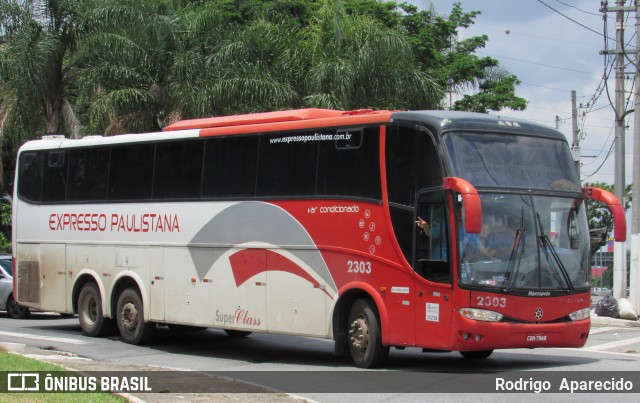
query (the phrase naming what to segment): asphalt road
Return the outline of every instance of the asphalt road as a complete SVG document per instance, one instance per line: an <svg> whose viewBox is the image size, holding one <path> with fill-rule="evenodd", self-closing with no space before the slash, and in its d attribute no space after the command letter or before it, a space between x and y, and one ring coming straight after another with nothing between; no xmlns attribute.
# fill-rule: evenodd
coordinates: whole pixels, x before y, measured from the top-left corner
<svg viewBox="0 0 640 403"><path fill-rule="evenodd" d="M12 320L0 312L0 341L6 347L20 349L20 344L28 347L21 352L62 360L66 366L91 371L155 370L192 371L190 377L205 376L206 382L212 382L209 371L252 375L251 383L235 383L236 388L214 396L216 401L291 401L297 398L279 393L263 393L262 385L298 395L315 401L328 402L351 400L357 390L358 400L363 402L412 401L425 398L443 401L512 401L518 396L532 397L532 395L494 394L456 394L457 386L450 386L446 393L415 393L431 378L434 388L447 381L451 385L464 385L466 374L481 371L488 373L524 373L533 379L552 372L588 371L607 377L622 371L640 371L640 328L619 325L594 326L586 346L581 349L524 349L497 351L487 360L473 361L462 359L458 353L422 353L420 349L392 350L389 363L385 369L373 371L355 369L349 359L334 356L332 341L309 338L267 334L253 334L244 338L230 338L223 331L213 329L197 332L177 332L161 326L153 343L147 346L134 346L123 343L117 335L104 338L90 338L83 335L76 318L63 318L55 314L35 313L27 320ZM186 393L182 390L178 393L137 395L145 401L196 401L209 400L212 394ZM601 401L604 395L571 395L561 394L557 401ZM616 394L616 401L635 401L639 395ZM362 393L363 374L371 384L371 393ZM263 382L255 376L257 371L266 378ZM255 394L238 396L237 391ZM318 389L302 383L323 386ZM70 353L60 357L59 351Z"/></svg>

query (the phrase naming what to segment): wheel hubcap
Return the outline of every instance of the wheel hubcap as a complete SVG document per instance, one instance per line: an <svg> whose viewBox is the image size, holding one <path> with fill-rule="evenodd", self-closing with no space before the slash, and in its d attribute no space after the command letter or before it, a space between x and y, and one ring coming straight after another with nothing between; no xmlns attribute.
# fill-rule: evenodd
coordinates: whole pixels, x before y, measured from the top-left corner
<svg viewBox="0 0 640 403"><path fill-rule="evenodd" d="M97 301L93 298L89 296L85 299L84 304L84 311L83 309L85 319L91 324L95 323L98 317L98 310L97 312L98 306Z"/></svg>
<svg viewBox="0 0 640 403"><path fill-rule="evenodd" d="M368 325L366 321L363 317L359 317L350 324L350 328L349 333L351 345L357 349L361 351L366 351L369 343L368 332Z"/></svg>
<svg viewBox="0 0 640 403"><path fill-rule="evenodd" d="M127 303L123 306L121 315L123 327L128 330L133 330L137 327L138 321L138 311L136 307L133 303Z"/></svg>

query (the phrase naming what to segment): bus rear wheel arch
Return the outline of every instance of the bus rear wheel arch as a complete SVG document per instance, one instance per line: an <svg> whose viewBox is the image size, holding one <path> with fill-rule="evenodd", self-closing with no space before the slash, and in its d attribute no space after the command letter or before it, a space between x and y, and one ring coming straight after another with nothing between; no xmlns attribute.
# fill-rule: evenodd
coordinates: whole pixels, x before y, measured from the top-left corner
<svg viewBox="0 0 640 403"><path fill-rule="evenodd" d="M102 299L97 285L93 283L87 283L82 286L80 291L77 303L77 312L81 328L86 335L92 337L101 337L111 332L114 327L114 320L104 317L103 310Z"/></svg>
<svg viewBox="0 0 640 403"><path fill-rule="evenodd" d="M349 311L347 328L348 332L348 343L350 354L356 366L362 368L373 368L381 365L385 363L389 354L389 346L382 346L382 336L380 322L375 304L370 299L356 299L352 305Z"/></svg>
<svg viewBox="0 0 640 403"><path fill-rule="evenodd" d="M115 313L118 329L123 340L128 343L137 345L148 343L152 337L156 328L156 324L152 322L144 322L144 308L141 296L138 290L134 288L126 288L119 294Z"/></svg>

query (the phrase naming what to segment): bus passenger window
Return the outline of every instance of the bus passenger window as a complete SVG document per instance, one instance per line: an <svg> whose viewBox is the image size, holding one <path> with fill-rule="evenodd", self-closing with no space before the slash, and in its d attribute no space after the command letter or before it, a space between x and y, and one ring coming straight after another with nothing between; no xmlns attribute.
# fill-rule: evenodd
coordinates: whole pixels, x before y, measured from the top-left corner
<svg viewBox="0 0 640 403"><path fill-rule="evenodd" d="M195 199L200 198L204 149L204 142L200 141L183 141L164 142L156 144L156 156L154 173L153 198L158 199Z"/></svg>
<svg viewBox="0 0 640 403"><path fill-rule="evenodd" d="M41 198L41 189L43 169L43 152L38 153L30 152L28 153L23 153L20 160L19 171L18 193L20 197L33 202L39 202Z"/></svg>
<svg viewBox="0 0 640 403"><path fill-rule="evenodd" d="M109 158L110 158L109 149L89 148L73 149L70 154L67 196L67 201L102 201L107 199L107 189ZM51 159L52 155L50 152L50 167L63 166L57 162L52 166Z"/></svg>
<svg viewBox="0 0 640 403"><path fill-rule="evenodd" d="M133 200L150 199L152 187L154 156L154 144L135 144L122 146L113 147L111 151L111 159L109 179L109 200L117 201L124 200Z"/></svg>
<svg viewBox="0 0 640 403"><path fill-rule="evenodd" d="M47 154L44 170L42 193L42 201L47 202L63 202L65 199L67 188L67 164L66 151L49 151Z"/></svg>

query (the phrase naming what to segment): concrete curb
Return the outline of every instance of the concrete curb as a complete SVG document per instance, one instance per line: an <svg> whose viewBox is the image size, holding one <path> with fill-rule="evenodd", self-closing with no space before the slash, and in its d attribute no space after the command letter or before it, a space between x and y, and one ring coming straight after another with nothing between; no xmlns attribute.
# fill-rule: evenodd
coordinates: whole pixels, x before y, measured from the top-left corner
<svg viewBox="0 0 640 403"><path fill-rule="evenodd" d="M128 393L118 392L106 392L124 399L131 403L172 403L176 402L191 403L208 402L213 401L223 403L227 402L232 403L247 401L257 402L284 403L314 402L312 400L293 394L278 391L262 385L219 376L211 379L222 385L221 392L201 393L172 393L168 392L144 393L132 392ZM58 365L68 371L84 373L94 371L111 371L116 372L139 371L162 371L171 369L161 367L122 363L109 361L95 361L91 359L79 357L74 354L55 350L45 350L35 347L29 347L21 343L0 342L0 350L25 357ZM233 390L223 387L228 384L235 388L241 387L241 390Z"/></svg>
<svg viewBox="0 0 640 403"><path fill-rule="evenodd" d="M606 317L602 317L592 314L591 319L592 325L602 326L625 327L640 327L640 321L636 320L636 321Z"/></svg>

